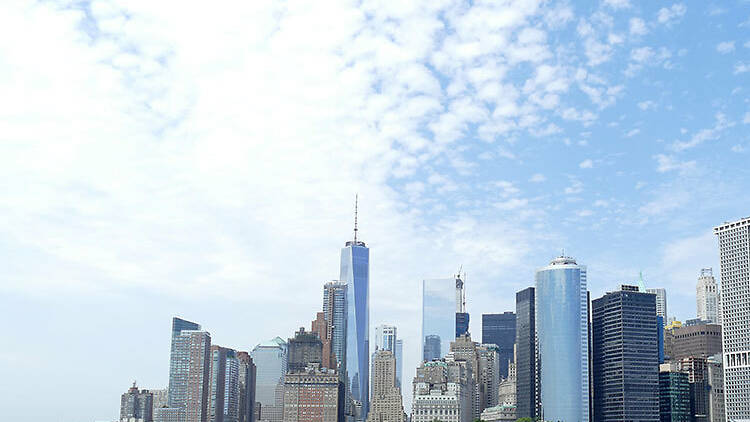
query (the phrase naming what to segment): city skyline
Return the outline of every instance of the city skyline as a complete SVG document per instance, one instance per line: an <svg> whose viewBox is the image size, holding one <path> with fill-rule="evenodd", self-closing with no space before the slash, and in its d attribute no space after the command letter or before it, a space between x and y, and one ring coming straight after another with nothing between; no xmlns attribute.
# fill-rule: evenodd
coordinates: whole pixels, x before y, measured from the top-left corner
<svg viewBox="0 0 750 422"><path fill-rule="evenodd" d="M8 322L8 347L0 351L1 395L9 402L7 419L27 422L39 396L50 399L33 418L70 422L114 419L119 397L136 378L140 389L168 389L171 317L199 322L211 335L211 343L243 352L276 337L286 340L320 312L323 284L341 279L341 247L352 238L352 201L359 192L359 232L369 248L369 331L369 349L357 366L368 370L375 325L394 324L403 343L403 385L408 386L421 355L420 292L421 280L449 278L463 267L471 338L481 339L481 315L515 311L515 293L534 284L534 271L564 251L586 266L592 300L643 277L646 287L667 289L669 317L695 318L695 280L702 268L712 268L719 282L719 254L712 228L750 215L749 181L750 128L750 11L747 1L711 2L604 0L597 3L563 0L363 2L325 1L311 8L303 2L263 0L205 5L113 0L50 1L12 0L0 6L0 246L0 312ZM91 392L86 405L61 398L61 389Z"/></svg>

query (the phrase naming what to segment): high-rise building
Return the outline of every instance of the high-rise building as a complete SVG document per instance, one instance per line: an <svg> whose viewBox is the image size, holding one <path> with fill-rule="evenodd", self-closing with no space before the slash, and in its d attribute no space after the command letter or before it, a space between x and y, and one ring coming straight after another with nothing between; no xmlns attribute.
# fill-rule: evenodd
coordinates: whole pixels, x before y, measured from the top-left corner
<svg viewBox="0 0 750 422"><path fill-rule="evenodd" d="M462 335L451 343L449 357L458 362L466 362L468 367L471 371L471 379L469 385L472 389L472 404L473 418L478 419L485 408L496 406L499 396L498 390L499 380L499 367L497 345L481 345L472 341L470 335Z"/></svg>
<svg viewBox="0 0 750 422"><path fill-rule="evenodd" d="M360 421L365 419L368 411L369 393L369 264L369 249L364 242L357 239L358 230L357 223L357 207L355 201L355 213L354 240L346 242L345 247L341 251L340 279L347 283L347 324L345 370L346 378L345 382L349 403L348 413Z"/></svg>
<svg viewBox="0 0 750 422"><path fill-rule="evenodd" d="M655 422L659 420L659 386L658 371L659 367L658 328L656 312L655 295L639 291L637 286L622 286L622 291L608 293L592 302L592 349L594 401L594 411L593 420L598 422L615 421L651 421Z"/></svg>
<svg viewBox="0 0 750 422"><path fill-rule="evenodd" d="M239 422L240 414L240 387L239 383L240 371L240 363L235 350L215 345L211 345L211 391L209 397L209 412L210 422Z"/></svg>
<svg viewBox="0 0 750 422"><path fill-rule="evenodd" d="M287 372L291 373L305 370L309 365L315 363L319 365L322 364L323 346L322 342L316 333L305 331L304 327L300 327L300 330L296 332L294 337L289 339L287 344L288 354L288 361Z"/></svg>
<svg viewBox="0 0 750 422"><path fill-rule="evenodd" d="M473 389L470 385L471 375L471 367L465 362L440 360L422 363L417 369L413 384L413 398L411 422L433 422L437 420L444 422L469 422L473 421L472 396Z"/></svg>
<svg viewBox="0 0 750 422"><path fill-rule="evenodd" d="M690 356L698 356L706 358L722 352L722 326L715 324L700 324L695 325L675 327L671 331L671 352L670 359L677 360Z"/></svg>
<svg viewBox="0 0 750 422"><path fill-rule="evenodd" d="M465 293L465 284L459 269L459 273L455 277L455 302L456 306L455 325L455 338L456 338L469 333L470 314L466 312Z"/></svg>
<svg viewBox="0 0 750 422"><path fill-rule="evenodd" d="M465 312L455 314L456 321L455 322L456 332L455 334L456 338L463 335L469 334L469 329L470 317L469 313Z"/></svg>
<svg viewBox="0 0 750 422"><path fill-rule="evenodd" d="M132 387L125 393L121 396L120 417L120 422L153 422L153 394L147 390L139 390L134 380Z"/></svg>
<svg viewBox="0 0 750 422"><path fill-rule="evenodd" d="M239 422L255 422L254 413L255 415L255 407L256 371L256 367L252 359L247 352L241 351L237 353L237 358L239 362Z"/></svg>
<svg viewBox="0 0 750 422"><path fill-rule="evenodd" d="M499 392L498 397L498 404L500 405L513 406L513 414L515 415L517 400L516 390L517 386L517 379L515 358L511 361L508 370L508 377L501 381L498 387Z"/></svg>
<svg viewBox="0 0 750 422"><path fill-rule="evenodd" d="M333 369L337 369L338 366L336 360L335 355L332 350L333 328L325 318L324 312L318 312L316 315L316 319L312 321L311 327L311 331L317 335L322 344L322 357L321 366L324 368Z"/></svg>
<svg viewBox="0 0 750 422"><path fill-rule="evenodd" d="M516 338L516 314L510 311L500 314L482 314L482 344L494 344L498 346L498 351L500 362L500 376L504 379L508 377L508 366L513 357Z"/></svg>
<svg viewBox="0 0 750 422"><path fill-rule="evenodd" d="M689 356L673 362L680 371L688 375L690 411L691 421L702 422L708 421L709 407L709 385L707 371L707 359L703 357Z"/></svg>
<svg viewBox="0 0 750 422"><path fill-rule="evenodd" d="M516 410L518 418L528 417L533 419L538 416L538 372L536 342L536 326L535 287L530 287L516 293L516 394L517 406Z"/></svg>
<svg viewBox="0 0 750 422"><path fill-rule="evenodd" d="M283 422L284 381L287 368L287 345L281 338L277 337L267 342L258 345L251 351L251 356L256 367L256 401L260 403L260 421L267 422Z"/></svg>
<svg viewBox="0 0 750 422"><path fill-rule="evenodd" d="M396 383L399 389L403 390L402 385L403 352L403 340L397 338L396 342L396 346L394 352L396 360Z"/></svg>
<svg viewBox="0 0 750 422"><path fill-rule="evenodd" d="M722 357L720 354L707 358L707 375L709 386L709 406L709 422L725 422L724 393L724 378Z"/></svg>
<svg viewBox="0 0 750 422"><path fill-rule="evenodd" d="M720 291L713 274L712 268L701 269L696 288L696 303L697 317L702 320L707 321L713 324L720 324Z"/></svg>
<svg viewBox="0 0 750 422"><path fill-rule="evenodd" d="M211 338L209 333L201 330L201 325L178 318L173 318L168 397L168 408L177 410L163 412L162 414L171 417L178 415L182 422L208 422L208 406L210 386L210 358Z"/></svg>
<svg viewBox="0 0 750 422"><path fill-rule="evenodd" d="M667 303L666 290L663 288L647 288L645 292L657 295L656 296L656 309L657 315L662 317L667 322Z"/></svg>
<svg viewBox="0 0 750 422"><path fill-rule="evenodd" d="M422 285L422 341L423 359L427 361L444 356L448 353L451 341L455 340L456 328L456 299L455 278L447 278L445 279L424 279ZM439 344L439 351L435 353L434 347Z"/></svg>
<svg viewBox="0 0 750 422"><path fill-rule="evenodd" d="M678 371L672 364L666 363L660 365L659 380L659 414L661 422L691 422L690 407L690 392L688 380L688 375L684 372Z"/></svg>
<svg viewBox="0 0 750 422"><path fill-rule="evenodd" d="M371 407L367 418L367 422L405 422L405 418L400 387L396 385L396 360L392 351L388 350L377 350L373 356L372 369L372 386Z"/></svg>
<svg viewBox="0 0 750 422"><path fill-rule="evenodd" d="M324 288L323 309L324 317L330 325L332 333L331 338L331 350L336 360L342 376L345 368L346 354L347 318L348 313L347 300L347 287L346 282L336 281L325 283Z"/></svg>
<svg viewBox="0 0 750 422"><path fill-rule="evenodd" d="M283 422L344 422L344 405L343 400L344 386L335 370L321 369L318 364L312 364L302 371L287 374L284 383L283 416Z"/></svg>
<svg viewBox="0 0 750 422"><path fill-rule="evenodd" d="M156 409L169 406L167 401L168 393L168 389L149 389L148 392L152 394L153 398L153 411L152 413L155 420L157 420L156 415Z"/></svg>
<svg viewBox="0 0 750 422"><path fill-rule="evenodd" d="M561 256L552 260L549 265L537 270L535 295L536 327L540 368L540 389L541 415L545 420L589 422L589 386L588 316L586 267L577 264L573 258Z"/></svg>
<svg viewBox="0 0 750 422"><path fill-rule="evenodd" d="M393 353L396 360L396 384L400 390L401 386L401 371L403 342L397 338L397 327L383 324L376 327L375 331L376 341L376 350L385 350L390 351Z"/></svg>

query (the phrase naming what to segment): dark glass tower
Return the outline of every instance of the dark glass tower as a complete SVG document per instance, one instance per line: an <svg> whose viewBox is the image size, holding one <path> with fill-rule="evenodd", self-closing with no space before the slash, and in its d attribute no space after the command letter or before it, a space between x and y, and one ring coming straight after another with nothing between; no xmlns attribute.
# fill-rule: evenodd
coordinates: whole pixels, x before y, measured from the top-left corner
<svg viewBox="0 0 750 422"><path fill-rule="evenodd" d="M423 355L423 360L427 362L437 359L441 359L441 338L436 335L427 335L424 340Z"/></svg>
<svg viewBox="0 0 750 422"><path fill-rule="evenodd" d="M516 385L517 405L517 418L527 417L535 418L537 414L537 371L535 325L535 288L530 287L516 293L516 339L517 381Z"/></svg>
<svg viewBox="0 0 750 422"><path fill-rule="evenodd" d="M456 313L456 320L455 324L456 328L456 338L457 338L463 335L468 334L470 317L468 313L464 312Z"/></svg>
<svg viewBox="0 0 750 422"><path fill-rule="evenodd" d="M690 411L690 393L688 379L688 375L683 372L677 372L668 369L659 373L659 413L661 422L691 422Z"/></svg>
<svg viewBox="0 0 750 422"><path fill-rule="evenodd" d="M655 294L638 292L638 286L622 286L622 290L610 293L592 302L592 349L594 397L594 420L598 422L634 420L646 422L659 420L659 382L658 378L659 362L658 330Z"/></svg>
<svg viewBox="0 0 750 422"><path fill-rule="evenodd" d="M367 416L369 400L369 249L364 242L357 240L357 208L355 202L355 217L354 240L346 242L345 246L341 251L340 280L346 282L347 288L347 310L346 361L346 385L348 397L351 401L351 406L349 414L355 416L355 419L364 421Z"/></svg>
<svg viewBox="0 0 750 422"><path fill-rule="evenodd" d="M502 314L482 314L482 344L494 344L498 346L499 366L500 376L504 379L508 377L508 361L513 359L513 351L516 339L516 314L509 311Z"/></svg>

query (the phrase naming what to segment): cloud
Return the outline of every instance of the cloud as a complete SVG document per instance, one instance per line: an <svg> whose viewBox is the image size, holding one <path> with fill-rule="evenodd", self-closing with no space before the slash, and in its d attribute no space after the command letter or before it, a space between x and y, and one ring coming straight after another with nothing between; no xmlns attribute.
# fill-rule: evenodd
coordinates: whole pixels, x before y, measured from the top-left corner
<svg viewBox="0 0 750 422"><path fill-rule="evenodd" d="M671 67L669 60L672 56L672 54L667 48L663 47L656 49L648 46L631 49L630 60L624 74L629 77L635 76L640 70L646 66L661 66L665 68Z"/></svg>
<svg viewBox="0 0 750 422"><path fill-rule="evenodd" d="M631 35L644 35L648 33L647 27L643 19L635 17L629 20L629 31Z"/></svg>
<svg viewBox="0 0 750 422"><path fill-rule="evenodd" d="M569 195L578 194L582 192L583 192L583 183L579 180L572 178L570 181L570 185L565 188L564 190L565 194Z"/></svg>
<svg viewBox="0 0 750 422"><path fill-rule="evenodd" d="M694 169L696 165L696 161L688 161L682 162L677 160L675 157L662 154L658 154L654 157L657 162L657 172L662 173L673 171L678 171L681 173L683 173Z"/></svg>
<svg viewBox="0 0 750 422"><path fill-rule="evenodd" d="M544 175L540 173L537 173L533 175L532 176L529 180L530 182L535 183L539 183L543 182L547 180L545 176Z"/></svg>
<svg viewBox="0 0 750 422"><path fill-rule="evenodd" d="M721 42L717 44L716 49L720 54L727 54L733 52L735 49L735 42L733 41L724 41L726 42Z"/></svg>
<svg viewBox="0 0 750 422"><path fill-rule="evenodd" d="M734 67L734 74L741 74L750 71L750 64L747 64L743 62L738 62Z"/></svg>
<svg viewBox="0 0 750 422"><path fill-rule="evenodd" d="M624 137L629 138L637 135L642 131L638 128L633 128L635 129L632 129L625 134Z"/></svg>
<svg viewBox="0 0 750 422"><path fill-rule="evenodd" d="M579 164L579 167L582 169L589 169L593 167L593 161L590 159L586 159Z"/></svg>
<svg viewBox="0 0 750 422"><path fill-rule="evenodd" d="M686 8L684 4L677 3L668 8L665 7L660 9L657 14L657 21L662 24L670 25L678 21L684 16L686 12Z"/></svg>
<svg viewBox="0 0 750 422"><path fill-rule="evenodd" d="M750 124L750 112L746 112L744 115L743 120L742 120L744 124Z"/></svg>
<svg viewBox="0 0 750 422"><path fill-rule="evenodd" d="M527 199L512 198L501 202L496 202L494 205L496 209L505 211L514 210L525 207L528 203Z"/></svg>
<svg viewBox="0 0 750 422"><path fill-rule="evenodd" d="M716 113L715 117L716 121L713 127L701 130L696 133L687 141L676 141L671 146L672 150L678 152L693 148L701 144L706 141L718 139L723 131L728 128L734 126L734 122L729 121L724 113Z"/></svg>
<svg viewBox="0 0 750 422"><path fill-rule="evenodd" d="M604 3L608 6L614 9L623 9L631 7L630 1L628 0L605 0Z"/></svg>
<svg viewBox="0 0 750 422"><path fill-rule="evenodd" d="M653 109L657 106L656 105L653 101L647 100L638 103L638 107L642 110L644 111L648 110Z"/></svg>

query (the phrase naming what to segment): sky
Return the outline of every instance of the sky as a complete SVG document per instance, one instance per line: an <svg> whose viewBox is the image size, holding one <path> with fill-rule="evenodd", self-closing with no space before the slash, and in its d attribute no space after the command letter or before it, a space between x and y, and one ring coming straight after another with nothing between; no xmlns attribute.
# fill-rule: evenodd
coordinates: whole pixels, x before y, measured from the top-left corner
<svg viewBox="0 0 750 422"><path fill-rule="evenodd" d="M0 405L7 420L73 422L117 419L120 396L135 379L141 388L167 387L171 317L179 316L201 323L216 344L246 350L275 336L290 337L322 308L322 284L338 277L341 246L352 238L354 195L359 194L359 238L370 246L371 340L377 323L395 324L405 344L405 402L410 403L409 382L420 357L420 280L450 276L464 268L472 336L481 341L481 314L515 310L514 293L533 284L534 272L563 251L586 266L592 299L635 280L642 270L646 286L667 288L669 314L682 320L695 317L695 285L701 267L713 267L718 277L718 252L712 226L750 215L750 1L651 1L607 0L600 2L519 0L473 1L422 0L176 2L143 0L7 1L0 6L0 316L5 323L0 359Z"/></svg>

